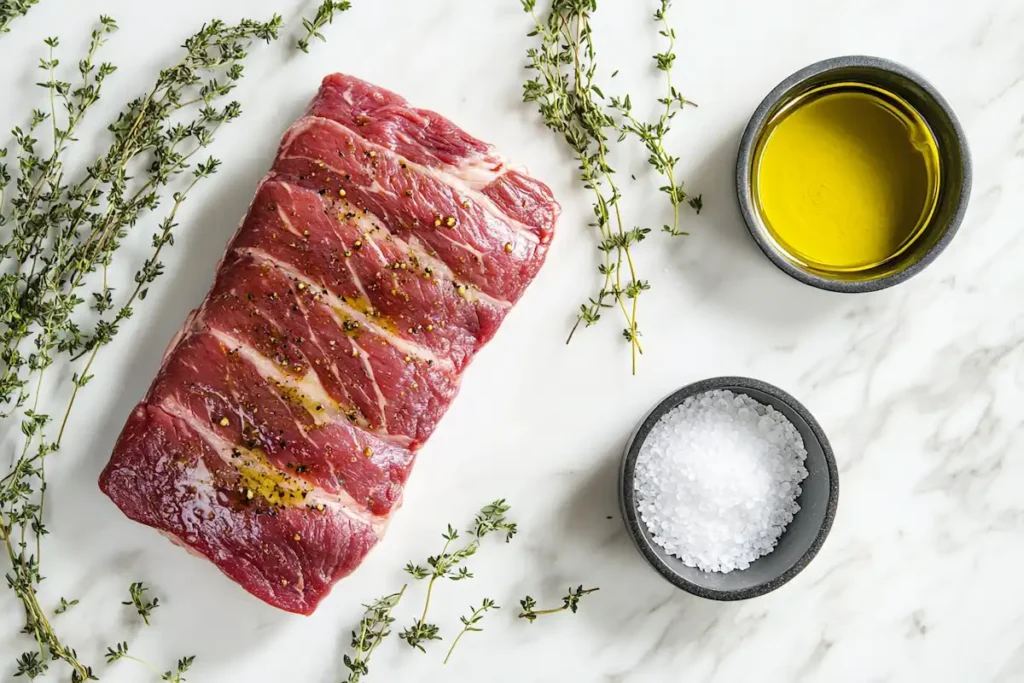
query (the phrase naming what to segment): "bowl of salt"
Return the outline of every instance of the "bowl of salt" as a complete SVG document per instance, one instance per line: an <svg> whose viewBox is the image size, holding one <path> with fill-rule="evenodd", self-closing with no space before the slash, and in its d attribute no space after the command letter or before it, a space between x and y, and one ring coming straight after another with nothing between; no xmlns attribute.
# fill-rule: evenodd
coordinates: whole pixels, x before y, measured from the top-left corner
<svg viewBox="0 0 1024 683"><path fill-rule="evenodd" d="M766 594L791 580L816 556L829 532L838 505L838 473L832 449L818 422L801 403L781 389L760 381L738 377L719 377L688 385L663 400L645 417L625 449L620 476L620 503L627 529L641 555L659 574L675 586L697 596L718 600L742 600Z"/></svg>

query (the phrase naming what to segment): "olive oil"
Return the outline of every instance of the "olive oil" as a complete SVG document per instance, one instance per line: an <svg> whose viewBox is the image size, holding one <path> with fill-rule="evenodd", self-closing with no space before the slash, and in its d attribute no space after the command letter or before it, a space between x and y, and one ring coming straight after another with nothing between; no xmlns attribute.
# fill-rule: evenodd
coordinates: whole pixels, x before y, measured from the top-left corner
<svg viewBox="0 0 1024 683"><path fill-rule="evenodd" d="M937 208L941 179L938 142L924 118L904 99L870 84L838 83L821 86L793 99L768 121L755 149L752 173L754 204L771 237L788 257L801 266L836 277L851 277L877 267L904 253L923 234Z"/></svg>

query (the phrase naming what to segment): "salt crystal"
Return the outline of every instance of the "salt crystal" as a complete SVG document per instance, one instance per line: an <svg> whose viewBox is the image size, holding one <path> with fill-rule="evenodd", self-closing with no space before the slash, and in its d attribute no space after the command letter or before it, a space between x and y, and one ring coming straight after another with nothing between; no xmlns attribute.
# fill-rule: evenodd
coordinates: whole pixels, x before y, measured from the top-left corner
<svg viewBox="0 0 1024 683"><path fill-rule="evenodd" d="M745 395L717 389L690 397L664 415L654 426L642 445L637 459L634 484L638 510L656 543L691 567L722 573L749 568L752 561L771 552L797 511L802 482L808 473L805 467L806 450L799 432L783 414Z"/></svg>

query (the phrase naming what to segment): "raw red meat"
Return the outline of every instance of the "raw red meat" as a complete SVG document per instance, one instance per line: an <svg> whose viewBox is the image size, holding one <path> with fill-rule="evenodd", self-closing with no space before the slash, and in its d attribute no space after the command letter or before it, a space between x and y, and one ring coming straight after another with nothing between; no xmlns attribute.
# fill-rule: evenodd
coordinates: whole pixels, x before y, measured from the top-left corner
<svg viewBox="0 0 1024 683"><path fill-rule="evenodd" d="M147 395L131 414L99 484L128 517L151 526L211 561L252 594L281 609L309 615L337 580L354 570L381 536L391 513L398 507L415 456L457 393L461 373L495 331L542 265L560 208L545 185L510 167L496 151L433 112L411 108L401 96L338 73L327 77L306 114L285 133L272 170L260 185L245 220L229 245L210 293L173 342Z"/></svg>

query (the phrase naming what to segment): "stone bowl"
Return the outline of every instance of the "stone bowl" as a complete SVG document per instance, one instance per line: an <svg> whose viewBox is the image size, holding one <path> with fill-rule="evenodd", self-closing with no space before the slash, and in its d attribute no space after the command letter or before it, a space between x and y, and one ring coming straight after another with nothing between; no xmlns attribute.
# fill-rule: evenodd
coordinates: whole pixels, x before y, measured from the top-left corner
<svg viewBox="0 0 1024 683"><path fill-rule="evenodd" d="M892 61L868 56L844 56L825 60L811 65L789 76L767 95L751 117L740 142L736 167L736 189L740 209L751 236L768 259L778 268L795 279L821 289L847 293L870 292L894 286L917 274L934 261L953 239L966 213L972 187L972 161L966 134L952 107L929 82L913 70ZM929 126L938 144L942 177L936 212L920 237L901 255L874 268L843 278L813 269L795 261L774 241L755 205L752 182L755 151L764 131L776 114L797 97L819 86L839 82L863 83L883 88L899 96L916 109Z"/></svg>
<svg viewBox="0 0 1024 683"><path fill-rule="evenodd" d="M691 384L673 393L656 406L641 423L627 445L620 469L620 505L627 530L637 549L649 565L666 580L682 590L704 598L729 601L753 598L777 589L801 572L817 554L829 533L837 508L839 491L838 472L831 446L817 421L799 401L775 386L753 379L738 377L718 377ZM800 433L807 451L806 466L809 475L802 483L802 492L798 499L800 509L779 539L776 548L770 553L752 562L748 568L727 573L707 572L687 566L656 543L639 514L634 486L636 463L641 447L653 427L664 415L690 397L711 390L727 390L746 395L763 404L772 406L790 420Z"/></svg>

